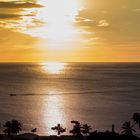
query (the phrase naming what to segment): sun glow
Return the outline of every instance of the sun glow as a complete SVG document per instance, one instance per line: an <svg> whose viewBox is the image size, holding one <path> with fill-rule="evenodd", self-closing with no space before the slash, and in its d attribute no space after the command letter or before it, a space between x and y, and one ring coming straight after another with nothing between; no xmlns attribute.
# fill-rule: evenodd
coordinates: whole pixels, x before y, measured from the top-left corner
<svg viewBox="0 0 140 140"><path fill-rule="evenodd" d="M78 13L78 6L76 1L74 0L67 0L69 1L63 0L57 0L59 1L53 0L47 0L49 1L44 0L40 0L39 3L41 4L42 2L45 7L44 8L44 23L46 23L46 25L41 29L47 32L41 35L44 35L42 36L43 38L46 37L47 39L47 43L49 48L62 49L67 45L70 40L75 38L76 32L76 31L73 26L72 23L75 19L75 18ZM42 12L38 13L39 18L42 14Z"/></svg>
<svg viewBox="0 0 140 140"><path fill-rule="evenodd" d="M24 10L24 14L26 13L30 15L33 15L33 17L26 17L21 21L24 27L27 24L32 26L37 25L37 27L33 28L27 27L29 28L23 28L22 32L29 34L32 36L38 37L43 39L43 43L41 43L41 45L43 48L47 46L47 48L57 49L62 49L67 46L70 42L72 42L77 39L78 31L74 24L75 19L78 14L79 10L78 1L76 0L37 0L37 3L43 6L43 7L36 9L26 9ZM24 23L23 21L24 19Z"/></svg>
<svg viewBox="0 0 140 140"><path fill-rule="evenodd" d="M25 17L28 19L23 19L27 21L22 24L28 24L28 23L32 25L38 23L38 28L28 28L28 30L23 30L26 32L27 32L33 36L35 36L50 39L60 39L60 37L64 39L65 36L68 37L68 34L72 33L71 29L72 22L74 22L77 14L78 14L78 2L75 0L57 0L59 1L53 0L38 0L37 3L43 6L42 8L34 9L26 9L22 12L25 14L33 15L33 17ZM34 21L32 20L37 19ZM41 24L42 22L42 26Z"/></svg>
<svg viewBox="0 0 140 140"><path fill-rule="evenodd" d="M56 20L58 22L56 23L61 22L61 23L67 20L73 21L75 18L75 17L78 13L78 4L76 0L56 0L58 1L54 0L38 0L38 3L44 6L44 14L46 15L42 15L42 13L38 13L40 14L37 16L45 17L43 18L45 21L45 18L47 22L53 22L53 24Z"/></svg>
<svg viewBox="0 0 140 140"><path fill-rule="evenodd" d="M43 63L42 66L43 70L47 72L49 74L59 74L60 73L65 69L66 63L56 62L46 62L48 63Z"/></svg>

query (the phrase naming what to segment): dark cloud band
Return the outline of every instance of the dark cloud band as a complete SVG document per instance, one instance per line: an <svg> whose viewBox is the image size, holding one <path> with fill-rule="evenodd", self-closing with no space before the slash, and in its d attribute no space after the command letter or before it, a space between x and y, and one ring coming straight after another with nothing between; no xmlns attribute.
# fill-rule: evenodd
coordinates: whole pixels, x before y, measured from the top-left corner
<svg viewBox="0 0 140 140"><path fill-rule="evenodd" d="M0 8L40 8L44 6L38 4L27 2L22 3L12 2L0 2Z"/></svg>

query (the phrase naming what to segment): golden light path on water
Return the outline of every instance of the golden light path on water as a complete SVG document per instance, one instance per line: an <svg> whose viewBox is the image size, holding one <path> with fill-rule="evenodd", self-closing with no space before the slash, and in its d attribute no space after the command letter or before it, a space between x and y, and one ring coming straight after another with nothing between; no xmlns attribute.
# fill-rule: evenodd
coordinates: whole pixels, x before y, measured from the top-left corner
<svg viewBox="0 0 140 140"><path fill-rule="evenodd" d="M56 133L52 131L51 128L55 126L59 123L64 126L66 126L65 117L66 119L65 112L62 108L64 107L65 101L63 98L63 96L59 95L58 96L54 95L51 96L47 96L49 97L44 98L43 103L44 101L43 107L43 109L42 107L44 113L43 116L42 121L45 123L47 132L49 134L54 134ZM55 91L50 91L49 95L50 94L57 94L57 92Z"/></svg>
<svg viewBox="0 0 140 140"><path fill-rule="evenodd" d="M62 125L66 126L65 117L65 111L63 109L65 103L65 99L63 99L63 96L59 95L60 93L56 90L54 89L53 91L52 89L48 91L49 96L45 96L43 99L42 104L42 110L43 114L42 115L43 117L41 118L44 124L45 121L46 129L48 134L55 134L51 129L51 127L53 127L57 125L59 122ZM58 75L64 71L67 65L67 63L57 62L44 62L46 63L41 63L42 70L49 75Z"/></svg>

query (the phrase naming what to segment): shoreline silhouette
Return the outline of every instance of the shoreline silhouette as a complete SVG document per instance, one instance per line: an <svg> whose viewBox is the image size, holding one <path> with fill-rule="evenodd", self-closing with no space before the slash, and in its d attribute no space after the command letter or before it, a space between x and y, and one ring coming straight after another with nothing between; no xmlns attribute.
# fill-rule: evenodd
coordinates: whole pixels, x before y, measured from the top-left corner
<svg viewBox="0 0 140 140"><path fill-rule="evenodd" d="M51 130L56 132L56 135L44 136L40 136L36 134L38 129L39 128L33 128L30 132L26 133L20 133L22 130L22 124L21 122L17 120L13 120L5 122L5 124L1 124L1 130L3 130L1 134L0 135L0 140L56 140L61 138L63 140L91 140L96 139L94 140L102 139L125 140L123 139L134 140L139 140L140 138L140 137L139 137L135 135L136 129L135 131L135 126L138 126L140 132L140 113L134 113L130 121L127 121L122 124L122 132L120 133L115 131L115 124L112 124L112 128L103 132L101 132L92 128L91 126L87 124L83 124L78 121L73 120L71 123L73 126L71 130L68 133L72 135L61 135L67 131L67 130L65 127L60 124L58 124L50 129L53 129Z"/></svg>

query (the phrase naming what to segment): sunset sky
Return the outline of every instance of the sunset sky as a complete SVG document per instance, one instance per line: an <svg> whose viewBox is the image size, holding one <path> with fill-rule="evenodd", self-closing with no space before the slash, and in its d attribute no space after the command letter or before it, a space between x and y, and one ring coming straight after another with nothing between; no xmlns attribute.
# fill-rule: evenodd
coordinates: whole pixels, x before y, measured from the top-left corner
<svg viewBox="0 0 140 140"><path fill-rule="evenodd" d="M113 62L111 61L120 62L140 62L140 0L0 0L0 62L38 62L53 61L76 62Z"/></svg>

